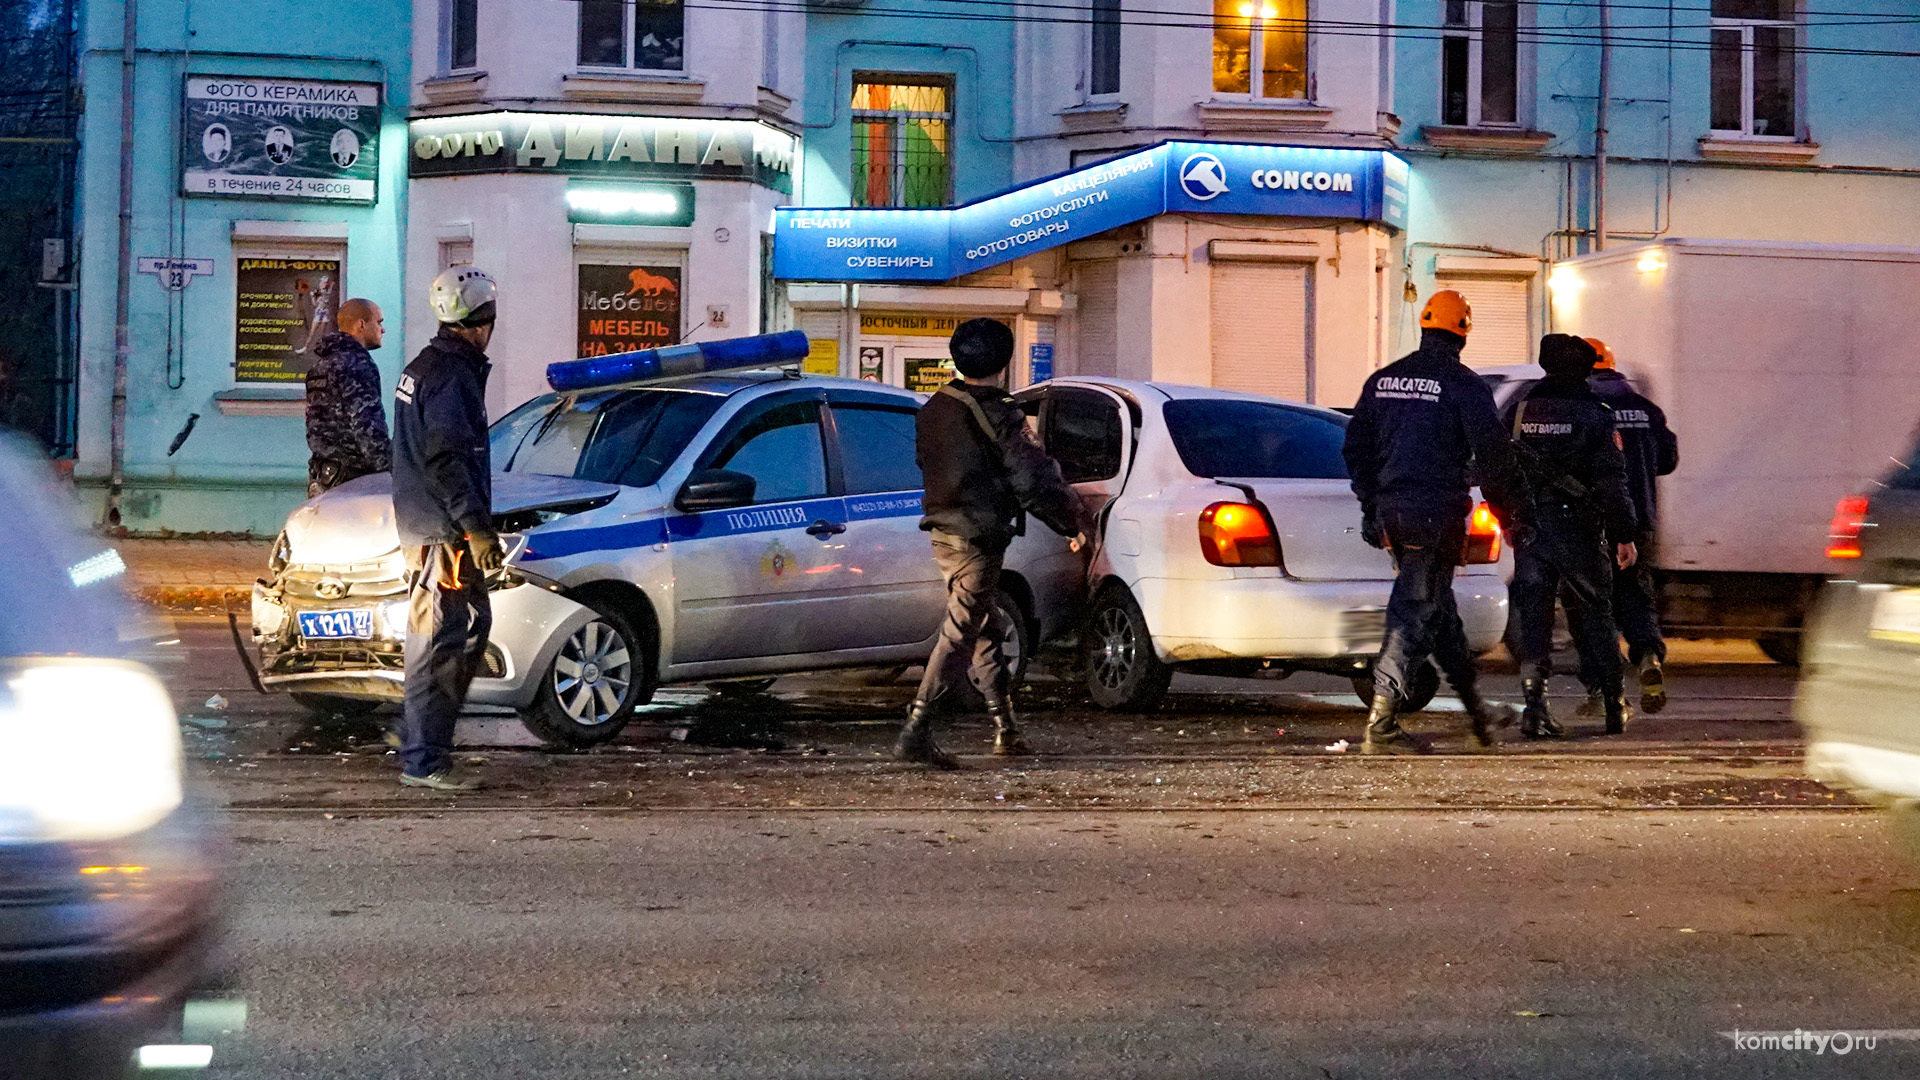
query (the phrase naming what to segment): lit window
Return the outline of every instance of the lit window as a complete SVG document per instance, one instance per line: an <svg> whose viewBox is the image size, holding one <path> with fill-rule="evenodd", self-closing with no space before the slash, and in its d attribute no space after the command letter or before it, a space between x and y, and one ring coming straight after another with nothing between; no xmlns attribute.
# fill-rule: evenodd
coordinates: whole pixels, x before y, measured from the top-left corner
<svg viewBox="0 0 1920 1080"><path fill-rule="evenodd" d="M1245 94L1265 98L1304 99L1308 96L1307 59L1307 0L1214 0L1213 82L1216 93ZM1252 72L1262 73L1256 85Z"/></svg>
<svg viewBox="0 0 1920 1080"><path fill-rule="evenodd" d="M680 72L684 67L685 11L682 0L578 0L578 63L583 67L606 67Z"/></svg>
<svg viewBox="0 0 1920 1080"><path fill-rule="evenodd" d="M1794 0L1712 0L1710 81L1711 129L1744 137L1791 138L1797 137L1796 31Z"/></svg>
<svg viewBox="0 0 1920 1080"><path fill-rule="evenodd" d="M1515 125L1519 122L1519 3L1509 0L1447 0L1442 35L1442 124L1469 127Z"/></svg>
<svg viewBox="0 0 1920 1080"><path fill-rule="evenodd" d="M856 76L852 101L852 201L855 206L928 208L948 205L951 200L951 86L945 82L910 81L911 76Z"/></svg>

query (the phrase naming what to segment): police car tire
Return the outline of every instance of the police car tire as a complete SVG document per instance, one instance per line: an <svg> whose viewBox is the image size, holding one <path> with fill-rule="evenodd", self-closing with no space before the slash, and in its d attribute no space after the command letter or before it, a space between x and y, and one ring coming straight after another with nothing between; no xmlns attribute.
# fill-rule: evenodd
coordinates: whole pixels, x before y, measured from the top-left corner
<svg viewBox="0 0 1920 1080"><path fill-rule="evenodd" d="M1108 711L1146 711L1157 705L1168 690L1173 670L1157 658L1142 610L1128 591L1117 586L1104 591L1092 610L1086 635L1086 687L1095 706ZM1108 654L1108 637L1116 638L1118 656Z"/></svg>
<svg viewBox="0 0 1920 1080"><path fill-rule="evenodd" d="M1008 590L1001 588L996 594L995 603L1014 630L1016 641L1012 643L1013 649L1004 653L1009 661L1009 687L1016 690L1022 686L1027 675L1035 646L1035 634L1033 626L1019 602Z"/></svg>
<svg viewBox="0 0 1920 1080"><path fill-rule="evenodd" d="M325 717L355 718L365 716L379 709L384 701L355 698L329 694L301 692L293 692L288 695L294 702L316 716Z"/></svg>
<svg viewBox="0 0 1920 1080"><path fill-rule="evenodd" d="M1412 713L1421 711L1430 703L1438 691L1440 674L1431 662L1425 664L1412 675L1410 692L1402 702L1401 713ZM1353 677L1353 689L1363 705L1370 707L1374 691L1374 680L1370 670L1366 675Z"/></svg>
<svg viewBox="0 0 1920 1080"><path fill-rule="evenodd" d="M1798 633L1786 634L1762 634L1757 640L1757 645L1767 658L1780 665L1791 667L1798 667L1801 659L1801 637Z"/></svg>
<svg viewBox="0 0 1920 1080"><path fill-rule="evenodd" d="M560 703L553 688L553 660L540 675L539 689L532 705L520 714L524 726L545 744L566 749L584 749L611 741L627 726L636 708L651 699L652 688L648 681L652 669L645 651L652 647L620 613L598 603L589 600L586 605L593 609L598 621L613 628L627 644L631 657L632 678L627 699L605 722L589 725L574 720Z"/></svg>

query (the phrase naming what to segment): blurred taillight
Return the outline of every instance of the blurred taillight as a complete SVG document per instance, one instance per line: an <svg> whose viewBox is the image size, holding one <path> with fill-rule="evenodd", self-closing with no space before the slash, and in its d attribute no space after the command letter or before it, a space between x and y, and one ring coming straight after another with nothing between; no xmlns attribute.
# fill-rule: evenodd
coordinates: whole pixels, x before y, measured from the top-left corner
<svg viewBox="0 0 1920 1080"><path fill-rule="evenodd" d="M1827 557L1837 559L1856 559L1862 557L1861 534L1865 526L1870 504L1869 497L1854 495L1842 498L1838 502L1829 528L1829 542L1826 549Z"/></svg>
<svg viewBox="0 0 1920 1080"><path fill-rule="evenodd" d="M1202 553L1210 564L1222 566L1281 566L1279 543L1262 508L1245 503L1221 502L1207 507L1199 516L1198 531Z"/></svg>
<svg viewBox="0 0 1920 1080"><path fill-rule="evenodd" d="M1497 562L1501 553L1500 523L1488 503L1480 502L1474 508L1468 520L1465 564L1489 564Z"/></svg>

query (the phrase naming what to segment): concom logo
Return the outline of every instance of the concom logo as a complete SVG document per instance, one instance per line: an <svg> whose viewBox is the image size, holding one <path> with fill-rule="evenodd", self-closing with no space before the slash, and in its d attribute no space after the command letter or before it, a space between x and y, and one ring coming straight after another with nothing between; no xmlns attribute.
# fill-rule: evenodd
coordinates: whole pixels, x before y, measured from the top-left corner
<svg viewBox="0 0 1920 1080"><path fill-rule="evenodd" d="M1197 201L1208 201L1229 190L1226 180L1224 166L1220 159L1211 153L1201 152L1190 155L1183 163L1179 173L1180 184L1188 196Z"/></svg>

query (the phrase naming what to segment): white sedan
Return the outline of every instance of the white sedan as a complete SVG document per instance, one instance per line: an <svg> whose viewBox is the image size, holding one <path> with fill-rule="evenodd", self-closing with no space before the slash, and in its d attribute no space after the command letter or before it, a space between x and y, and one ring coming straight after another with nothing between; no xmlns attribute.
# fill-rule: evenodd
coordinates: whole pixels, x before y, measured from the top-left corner
<svg viewBox="0 0 1920 1080"><path fill-rule="evenodd" d="M1088 689L1096 704L1109 709L1147 709L1163 695L1175 670L1224 675L1310 670L1349 676L1364 701L1371 698L1371 663L1381 641L1394 571L1390 557L1361 540L1361 516L1341 455L1347 417L1328 409L1213 389L1077 376L1042 383L1018 395L1046 446L1103 525L1090 572L1091 607L1085 642ZM1498 644L1507 622L1507 558L1495 521L1482 503L1470 519L1469 563L1455 575L1455 594L1470 646L1480 653ZM1429 664L1408 696L1410 710L1425 706L1439 679Z"/></svg>

